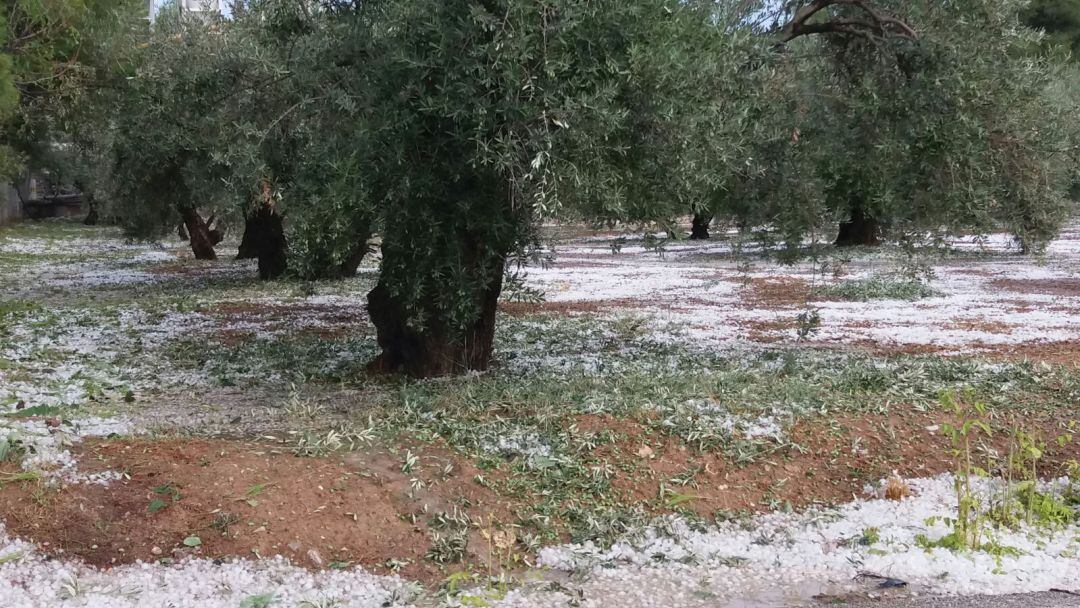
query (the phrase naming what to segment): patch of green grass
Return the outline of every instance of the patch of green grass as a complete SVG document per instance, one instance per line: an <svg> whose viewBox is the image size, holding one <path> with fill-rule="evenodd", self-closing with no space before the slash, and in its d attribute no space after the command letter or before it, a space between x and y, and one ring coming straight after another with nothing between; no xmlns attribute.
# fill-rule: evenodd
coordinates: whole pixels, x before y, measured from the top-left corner
<svg viewBox="0 0 1080 608"><path fill-rule="evenodd" d="M894 279L879 277L871 278L852 280L833 285L825 286L815 290L815 295L825 298L864 302L874 300L891 299L912 301L944 295L922 281L905 279Z"/></svg>
<svg viewBox="0 0 1080 608"><path fill-rule="evenodd" d="M944 389L962 390L996 410L1014 409L1073 412L1080 389L1080 375L1075 370L1038 364L986 362L974 358L905 356L890 357L822 352L805 349L731 353L702 353L674 342L653 343L628 319L615 324L592 319L536 318L508 321L499 342L501 369L492 373L431 381L390 380L365 386L372 392L361 411L356 427L376 425L367 432L392 445L402 436L446 445L474 459L481 471L476 480L507 497L520 498L526 506L520 515L524 530L547 539L564 538L605 542L649 519L647 510L681 508L692 501L693 471L686 471L669 478L667 490L641 509L627 507L634 502L611 482L620 475L637 475L640 457L623 451L619 427L584 430L583 416L600 415L628 425L634 442L675 439L696 450L724 452L733 462L748 462L793 448L798 438L744 437L721 425L726 416L752 420L768 415L786 430L798 421L841 413L887 413L894 404L934 410ZM600 354L607 365L597 370L593 363ZM510 354L529 361L520 368Z"/></svg>
<svg viewBox="0 0 1080 608"><path fill-rule="evenodd" d="M0 321L6 321L8 318L35 312L41 310L41 306L35 302L16 300L10 301L0 301Z"/></svg>
<svg viewBox="0 0 1080 608"><path fill-rule="evenodd" d="M16 436L9 435L0 439L0 462L20 462L25 455L26 450L21 440Z"/></svg>
<svg viewBox="0 0 1080 608"><path fill-rule="evenodd" d="M39 482L43 479L41 473L34 471L26 471L24 472L15 473L4 475L0 475L0 487L10 483L33 482Z"/></svg>
<svg viewBox="0 0 1080 608"><path fill-rule="evenodd" d="M70 415L71 408L64 408L57 406L53 406L39 405L18 410L1 415L8 418L23 418L43 416L58 416L64 414Z"/></svg>
<svg viewBox="0 0 1080 608"><path fill-rule="evenodd" d="M362 332L350 334L332 340L317 335L295 334L255 338L228 345L211 340L203 336L177 342L166 348L162 355L182 369L200 369L220 386L242 386L299 380L326 382L337 382L363 378L366 364L378 353L374 337Z"/></svg>
<svg viewBox="0 0 1080 608"><path fill-rule="evenodd" d="M273 593L266 593L264 594L252 595L243 600L239 603L240 608L267 608L277 600Z"/></svg>
<svg viewBox="0 0 1080 608"><path fill-rule="evenodd" d="M957 552L964 552L972 549L985 552L999 558L1004 556L1019 557L1024 553L1015 547L1003 545L993 541L982 542L976 547L970 547L961 535L954 532L932 541L928 536L921 534L916 535L916 544L925 549L942 548Z"/></svg>

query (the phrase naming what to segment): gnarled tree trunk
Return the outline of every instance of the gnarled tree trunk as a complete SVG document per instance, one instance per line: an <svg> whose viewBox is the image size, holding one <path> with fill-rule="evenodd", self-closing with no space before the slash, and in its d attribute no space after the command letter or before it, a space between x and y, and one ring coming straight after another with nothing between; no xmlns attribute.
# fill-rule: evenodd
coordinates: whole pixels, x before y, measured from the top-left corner
<svg viewBox="0 0 1080 608"><path fill-rule="evenodd" d="M340 265L338 269L341 277L352 277L356 275L359 266L369 251L368 241L371 237L371 231L369 230L364 234L359 236L356 244L356 248Z"/></svg>
<svg viewBox="0 0 1080 608"><path fill-rule="evenodd" d="M245 229L238 247L236 258L238 260L254 259L258 257L258 251L256 245L257 238L255 235L258 230L256 214L250 214L245 219Z"/></svg>
<svg viewBox="0 0 1080 608"><path fill-rule="evenodd" d="M88 212L83 221L83 225L94 226L99 223L100 216L97 204L92 194L87 194L85 195L88 206Z"/></svg>
<svg viewBox="0 0 1080 608"><path fill-rule="evenodd" d="M708 240L710 237L709 228L714 215L704 212L694 213L690 238L691 240Z"/></svg>
<svg viewBox="0 0 1080 608"><path fill-rule="evenodd" d="M838 235L834 244L839 247L854 246L874 246L880 244L881 226L875 218L867 214L861 204L857 203L852 206L850 218L846 221L840 223Z"/></svg>
<svg viewBox="0 0 1080 608"><path fill-rule="evenodd" d="M244 234L238 249L237 259L258 258L259 277L264 280L279 278L287 270L287 242L283 228L283 218L276 210L273 205L264 203L246 217Z"/></svg>
<svg viewBox="0 0 1080 608"><path fill-rule="evenodd" d="M452 328L433 306L428 307L429 316L423 328L419 329L409 324L405 304L392 295L383 277L368 295L368 312L377 332L377 340L382 352L369 366L370 371L389 373L403 372L418 379L487 370L493 352L497 306L502 287L505 261L504 257L492 262L488 269L477 267L469 269L475 277L489 277L487 283L474 291L474 303L478 311L476 318L462 331Z"/></svg>
<svg viewBox="0 0 1080 608"><path fill-rule="evenodd" d="M187 234L195 258L201 260L215 260L217 256L214 247L223 239L220 231L212 229L213 217L204 221L194 208L185 208L180 211L183 222L182 227Z"/></svg>

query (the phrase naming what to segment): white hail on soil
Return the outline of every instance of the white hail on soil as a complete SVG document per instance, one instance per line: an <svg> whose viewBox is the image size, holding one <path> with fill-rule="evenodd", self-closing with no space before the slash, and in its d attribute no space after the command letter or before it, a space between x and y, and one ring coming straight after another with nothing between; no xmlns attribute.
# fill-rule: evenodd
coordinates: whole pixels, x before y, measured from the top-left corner
<svg viewBox="0 0 1080 608"><path fill-rule="evenodd" d="M689 401L661 411L666 426L675 427L685 424L689 424L701 428L706 428L714 432L721 431L731 436L747 439L770 438L779 443L785 439L784 425L778 418L778 412L753 416L732 412L726 405L713 399L700 399Z"/></svg>
<svg viewBox="0 0 1080 608"><path fill-rule="evenodd" d="M550 302L610 302L616 309L648 315L658 324L674 323L687 328L698 345L708 348L735 341L796 340L796 317L809 306L817 309L821 325L810 339L820 343L872 343L880 345L938 345L956 351L976 351L996 346L1080 339L1080 290L1073 286L1080 284L1080 228L1071 225L1048 248L1047 257L1018 256L1010 236L994 233L985 239L959 238L949 243L956 254L926 261L934 263L934 275L928 284L942 295L914 301L885 299L866 302L815 300L810 302L755 300L755 286L780 281L792 282L794 288L837 284L896 273L904 264L903 256L895 251L856 254L855 259L840 265L840 276L822 276L814 262L788 267L736 256L730 243L673 243L662 257L641 247L624 247L617 253L603 243L584 238L558 250L554 265L528 268L527 284L544 291ZM1056 281L1060 287L1024 283L1032 280Z"/></svg>
<svg viewBox="0 0 1080 608"><path fill-rule="evenodd" d="M760 515L749 521L704 526L671 517L625 538L606 550L589 544L548 547L540 551L539 570L523 577L532 581L501 598L487 597L487 605L520 608L565 607L571 599L586 607L711 607L742 598L784 598L788 601L806 600L817 592L841 593L863 587L854 580L864 571L907 582L911 591L923 594L999 594L1080 587L1080 523L1054 529L1034 527L993 531L991 540L1018 553L997 556L981 551L961 552L922 548L916 539L920 533L935 541L949 531L939 518L956 511L952 477L941 477L910 481L914 495L899 502L881 499L857 500L836 509ZM291 565L282 559L234 560L218 564L205 559L186 559L174 564L144 563L101 570L66 559L46 560L33 544L5 537L0 527L0 606L27 608L233 608L252 596L274 597L278 606L318 600L343 608L408 605L413 592L402 579L372 575L360 569L312 572ZM877 530L873 542L860 542L872 528ZM476 590L474 596L485 597L485 590ZM1060 489L1065 479L1050 485Z"/></svg>
<svg viewBox="0 0 1080 608"><path fill-rule="evenodd" d="M700 527L676 518L626 539L605 550L588 544L542 548L539 564L564 574L562 591L523 588L496 605L511 607L565 606L570 598L578 597L580 606L650 607L654 606L713 607L741 598L805 599L819 592L841 593L864 587L855 581L858 574L867 572L904 581L912 592L931 594L1000 594L1040 591L1056 588L1080 591L1080 523L1054 529L1030 527L1018 531L1000 530L989 533L994 543L1017 550L1020 554L996 556L984 551L958 552L920 546L915 537L923 533L933 542L950 531L940 519L956 511L952 476L942 476L910 482L916 495L900 501L879 499L856 500L835 510L812 510L797 514L776 513L758 516L749 522ZM859 542L870 529L876 529L877 542L865 544Z"/></svg>
<svg viewBox="0 0 1080 608"><path fill-rule="evenodd" d="M409 584L397 578L372 575L359 568L313 572L290 564L281 558L258 560L232 560L218 564L208 559L187 559L170 566L142 563L102 570L71 561L45 558L32 544L7 538L0 525L0 606L15 608L234 608L247 605L299 606L306 602L343 608L379 608L387 606L402 606L413 593ZM272 598L272 603L253 603L252 597Z"/></svg>
<svg viewBox="0 0 1080 608"><path fill-rule="evenodd" d="M40 474L42 479L50 485L67 484L91 484L106 485L122 476L121 472L109 471L97 473L83 473L78 470L78 462L67 448L87 437L103 437L115 434L128 434L132 428L128 421L121 419L107 419L91 417L72 421L58 422L51 425L43 418L0 420L0 440L10 445L17 445L24 453L20 463L23 470Z"/></svg>

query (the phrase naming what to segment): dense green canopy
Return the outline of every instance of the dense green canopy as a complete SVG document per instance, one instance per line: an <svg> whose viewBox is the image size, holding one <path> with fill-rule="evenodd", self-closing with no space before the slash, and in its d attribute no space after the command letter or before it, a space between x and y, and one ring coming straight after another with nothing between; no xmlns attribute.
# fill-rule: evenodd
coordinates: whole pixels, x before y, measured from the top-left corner
<svg viewBox="0 0 1080 608"><path fill-rule="evenodd" d="M71 123L61 124L78 105L73 101L84 89L101 87L115 66L111 63L116 45L126 40L133 28L146 27L146 20L138 13L146 5L138 0L6 0L0 10L0 131L4 140L0 143L0 176L9 177L18 171L28 155L40 164L50 154L49 147L56 137L71 129Z"/></svg>
<svg viewBox="0 0 1080 608"><path fill-rule="evenodd" d="M1047 36L1046 42L1052 45L1060 45L1071 51L1074 56L1080 54L1080 0L1032 0L1029 5L1024 8L1021 14L1024 22L1030 27L1045 32Z"/></svg>

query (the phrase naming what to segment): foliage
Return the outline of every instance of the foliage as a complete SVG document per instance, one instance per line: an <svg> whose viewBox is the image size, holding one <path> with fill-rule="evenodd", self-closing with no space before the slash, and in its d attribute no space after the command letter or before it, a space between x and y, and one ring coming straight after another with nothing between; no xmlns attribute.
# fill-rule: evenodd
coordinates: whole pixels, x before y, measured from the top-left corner
<svg viewBox="0 0 1080 608"><path fill-rule="evenodd" d="M940 293L922 281L892 279L885 277L873 277L871 278L852 280L833 285L825 286L816 291L817 295L824 297L855 301L867 301L881 299L890 299L913 300L940 296Z"/></svg>
<svg viewBox="0 0 1080 608"><path fill-rule="evenodd" d="M123 34L139 24L138 12L146 3L135 0L7 0L0 13L0 127L3 131L4 146L0 151L0 176L12 177L27 157L39 163L45 162L55 150L55 138L65 117L75 107L70 101L87 89L102 86L111 67L104 51L124 38Z"/></svg>
<svg viewBox="0 0 1080 608"><path fill-rule="evenodd" d="M369 296L369 312L384 352L376 368L434 375L488 367L497 301L509 260L538 250L540 222L553 218L666 223L689 208L716 210L799 252L807 237L823 241L838 221L861 218L899 234L1008 228L1027 250L1037 250L1057 232L1066 211L1062 194L1075 173L1075 98L1054 89L1063 76L1061 56L1032 53L1040 37L1018 21L1019 0L881 1L879 6L911 24L918 36L830 34L795 38L782 47L759 27L758 9L753 3L550 0L386 0L375 2L248 0L236 3L231 18L172 17L159 20L147 40L124 58L135 74L117 94L118 111L103 139L114 152L115 210L133 235L155 236L176 223L178 210L203 207L220 217L244 217L265 185L286 221L292 270L306 280L339 275L378 231L382 256L378 283ZM837 2L825 16L842 19L857 7Z"/></svg>
<svg viewBox="0 0 1080 608"><path fill-rule="evenodd" d="M1075 55L1080 51L1080 0L1032 0L1022 11L1021 16L1025 24L1035 29L1045 32L1046 36L1045 42L1049 45L1059 45L1066 48Z"/></svg>
<svg viewBox="0 0 1080 608"><path fill-rule="evenodd" d="M259 184L253 167L238 160L234 150L255 136L248 125L236 121L258 100L253 99L261 87L268 86L277 64L261 56L247 39L245 32L222 22L207 23L201 15L174 19L159 19L146 42L138 44L130 60L136 71L118 95L119 112L111 119L114 187L113 212L122 218L124 227L133 235L143 237L158 236L178 223L180 212L201 207L220 214L241 211L238 199L248 202Z"/></svg>
<svg viewBox="0 0 1080 608"><path fill-rule="evenodd" d="M864 216L898 235L959 230L987 231L1003 227L1014 232L1025 249L1037 249L1055 234L1066 214L1062 197L1076 171L1074 101L1048 103L1049 92L1063 76L1061 57L1032 54L1039 37L1017 21L1018 2L1011 0L972 0L947 3L928 2L881 3L914 27L919 37L822 36L801 38L789 43L791 53L777 61L787 77L774 88L777 106L789 109L778 116L779 130L756 145L756 165L719 204L720 211L753 226L767 219L778 237L797 247L807 235L830 240L833 223Z"/></svg>
<svg viewBox="0 0 1080 608"><path fill-rule="evenodd" d="M1038 468L1046 447L1034 436L1021 429L1014 431L1007 460L1001 461L993 450L985 449L980 442L993 436L986 404L976 401L969 405L966 401L971 395L958 396L946 391L941 398L942 405L953 412L959 423L942 425L942 430L951 440L957 505L956 517L947 517L942 520L953 529L950 533L935 541L920 535L919 544L927 548L940 547L955 550L983 550L998 556L1019 554L1015 548L1002 546L990 539L995 524L1014 527L1021 522L1031 525L1060 526L1070 524L1078 514L1069 504L1069 487L1060 497L1041 490ZM1054 439L1062 447L1073 439L1067 432ZM977 449L986 453L986 464L981 466L975 462ZM1001 480L990 479L996 472L1001 474Z"/></svg>

